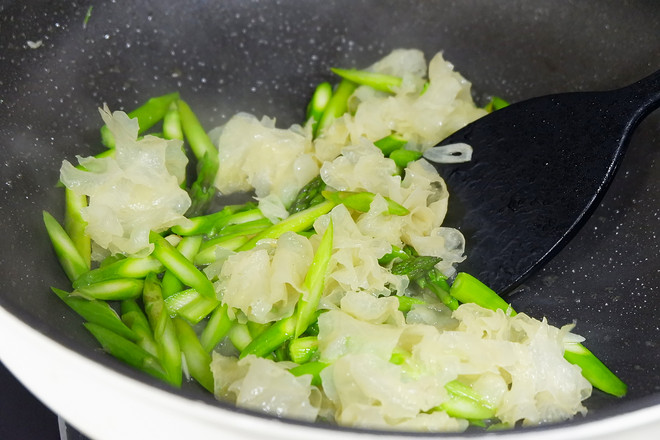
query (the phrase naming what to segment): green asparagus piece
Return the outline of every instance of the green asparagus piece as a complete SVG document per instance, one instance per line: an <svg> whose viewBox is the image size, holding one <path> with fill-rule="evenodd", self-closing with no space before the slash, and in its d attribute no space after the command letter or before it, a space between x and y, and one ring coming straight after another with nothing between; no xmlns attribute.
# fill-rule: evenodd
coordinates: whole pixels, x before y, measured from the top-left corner
<svg viewBox="0 0 660 440"><path fill-rule="evenodd" d="M177 246L177 250L190 261L193 261L198 252L202 242L202 236L190 236L188 237L183 237ZM165 270L161 282L163 297L167 298L173 294L184 289L184 285L176 276L176 275L169 270Z"/></svg>
<svg viewBox="0 0 660 440"><path fill-rule="evenodd" d="M293 316L279 320L253 340L240 352L240 359L250 354L263 357L271 353L282 344L294 336L296 328L296 318Z"/></svg>
<svg viewBox="0 0 660 440"><path fill-rule="evenodd" d="M365 192L335 191L322 191L322 195L328 200L330 200L337 204L343 204L347 207L360 212L368 212L375 197L375 193ZM391 199L387 197L383 197L387 202L389 214L402 216L409 214L409 210Z"/></svg>
<svg viewBox="0 0 660 440"><path fill-rule="evenodd" d="M490 113L505 107L509 105L509 103L505 100L496 96L493 96L490 101L484 109Z"/></svg>
<svg viewBox="0 0 660 440"><path fill-rule="evenodd" d="M412 281L425 277L434 267L438 263L443 259L439 257L427 256L414 256L394 263L391 269L392 274L397 275L405 275Z"/></svg>
<svg viewBox="0 0 660 440"><path fill-rule="evenodd" d="M344 79L338 85L326 107L318 123L316 131L316 135L321 135L332 123L335 119L343 115L347 111L348 105L348 100L357 86L357 84L351 81Z"/></svg>
<svg viewBox="0 0 660 440"><path fill-rule="evenodd" d="M320 120L332 96L333 92L331 84L327 82L324 82L318 85L308 105L306 112L306 119L312 121L312 132L315 136L317 132L317 128Z"/></svg>
<svg viewBox="0 0 660 440"><path fill-rule="evenodd" d="M286 232L301 232L311 227L316 219L332 210L336 204L331 201L326 201L312 207L294 214L278 223L273 225L255 236L242 246L238 248L238 252L251 249L256 245L258 241L267 238L277 238Z"/></svg>
<svg viewBox="0 0 660 440"><path fill-rule="evenodd" d="M192 200L192 204L187 213L187 216L193 216L198 215L206 211L215 193L214 183L219 165L218 158L218 152L199 121L197 117L188 105L182 100L178 100L177 104L183 132L197 161L197 179L193 183L189 191Z"/></svg>
<svg viewBox="0 0 660 440"><path fill-rule="evenodd" d="M294 367L288 371L297 377L307 374L312 375L312 379L311 384L317 386L322 385L322 381L320 375L321 371L329 365L321 362L310 362Z"/></svg>
<svg viewBox="0 0 660 440"><path fill-rule="evenodd" d="M389 93L393 93L396 89L401 86L402 78L391 75L384 74L363 70L349 69L331 68L331 71L336 74L345 79L361 85L365 85L373 88L377 90Z"/></svg>
<svg viewBox="0 0 660 440"><path fill-rule="evenodd" d="M309 362L318 349L318 338L314 336L308 336L306 337L300 337L292 339L288 345L289 357L294 363L303 364Z"/></svg>
<svg viewBox="0 0 660 440"><path fill-rule="evenodd" d="M130 340L137 340L138 336L128 327L123 323L115 311L106 302L93 299L89 300L79 297L70 295L69 293L57 288L51 287L52 291L75 312L89 322L106 328L121 336Z"/></svg>
<svg viewBox="0 0 660 440"><path fill-rule="evenodd" d="M322 191L327 187L319 175L306 184L299 192L287 211L291 214L302 211L320 203L325 199L322 195Z"/></svg>
<svg viewBox="0 0 660 440"><path fill-rule="evenodd" d="M233 324L232 320L228 315L228 307L225 303L217 307L211 314L208 321L201 334L200 339L202 346L207 352L211 352L216 345L228 334Z"/></svg>
<svg viewBox="0 0 660 440"><path fill-rule="evenodd" d="M419 304L425 304L425 301L418 298L411 297L399 295L396 296L399 302L398 310L402 311L402 312L406 313L410 311L414 305Z"/></svg>
<svg viewBox="0 0 660 440"><path fill-rule="evenodd" d="M187 370L192 377L206 389L212 393L214 392L214 380L213 375L210 369L211 357L209 353L205 351L192 327L182 319L174 318L173 320L180 347L185 359Z"/></svg>
<svg viewBox="0 0 660 440"><path fill-rule="evenodd" d="M69 280L73 282L80 276L88 271L89 267L84 257L81 256L77 249L75 244L59 223L52 215L43 210L43 220L54 250L57 257Z"/></svg>
<svg viewBox="0 0 660 440"><path fill-rule="evenodd" d="M177 102L173 101L168 108L168 109L163 118L163 137L166 139L172 139L183 140L184 136L178 109Z"/></svg>
<svg viewBox="0 0 660 440"><path fill-rule="evenodd" d="M177 92L149 99L146 103L127 114L132 119L137 118L139 126L139 133L143 133L161 120L162 120L169 108L171 103L176 101L180 97ZM115 141L113 135L105 124L101 129L101 136L103 144L109 148L115 148Z"/></svg>
<svg viewBox="0 0 660 440"><path fill-rule="evenodd" d="M627 393L627 385L620 379L607 367L590 351L580 343L565 343L564 348L564 358L571 363L579 366L582 370L582 375L595 387L602 391L617 397L624 397Z"/></svg>
<svg viewBox="0 0 660 440"><path fill-rule="evenodd" d="M460 305L457 299L450 294L450 288L445 276L436 269L434 268L428 272L428 273L425 277L415 280L420 287L431 290L441 301L444 304L452 310L456 310Z"/></svg>
<svg viewBox="0 0 660 440"><path fill-rule="evenodd" d="M495 408L484 398L470 387L457 380L453 380L445 385L445 389L449 392L449 399L441 404L439 408L445 411L449 415L453 417L475 420L492 419L495 415Z"/></svg>
<svg viewBox="0 0 660 440"><path fill-rule="evenodd" d="M90 322L84 323L84 325L100 343L104 350L120 360L161 380L167 381L167 376L158 359L134 343L106 328Z"/></svg>
<svg viewBox="0 0 660 440"><path fill-rule="evenodd" d="M252 342L252 336L246 324L235 322L231 328L228 334L229 339L237 350L242 351Z"/></svg>
<svg viewBox="0 0 660 440"><path fill-rule="evenodd" d="M333 222L330 220L308 270L303 285L304 290L308 293L306 298L303 294L299 299L294 312L295 320L295 337L299 337L316 318L317 309L324 289L327 272L333 249Z"/></svg>
<svg viewBox="0 0 660 440"><path fill-rule="evenodd" d="M393 133L389 135L374 142L374 143L383 153L387 158L396 150L402 149L407 143L408 141L398 134Z"/></svg>
<svg viewBox="0 0 660 440"><path fill-rule="evenodd" d="M166 373L168 382L176 386L180 386L182 378L181 353L174 324L168 314L162 295L161 287L156 275L152 273L145 278L143 293L142 297L146 314L153 332L154 338L158 349L159 359Z"/></svg>
<svg viewBox="0 0 660 440"><path fill-rule="evenodd" d="M410 258L414 253L414 249L408 246L406 246L402 249L396 246L392 246L392 250L390 253L386 254L378 260L380 265L385 266L391 263L396 260L404 260Z"/></svg>
<svg viewBox="0 0 660 440"><path fill-rule="evenodd" d="M252 239L249 235L238 235L224 236L208 241L199 253L195 256L194 263L198 265L207 265L217 261L217 251L221 248L231 251L235 251Z"/></svg>
<svg viewBox="0 0 660 440"><path fill-rule="evenodd" d="M135 300L123 300L121 303L121 321L135 333L137 337L135 340L136 344L151 354L157 357L158 355L158 349L150 326L147 318L143 311Z"/></svg>
<svg viewBox="0 0 660 440"><path fill-rule="evenodd" d="M492 310L496 310L500 309L506 312L508 311L513 315L517 314L510 305L495 292L483 283L467 273L461 272L457 275L450 288L449 293L461 303L474 303L482 307Z"/></svg>
<svg viewBox="0 0 660 440"><path fill-rule="evenodd" d="M408 163L418 160L422 157L422 153L417 151L409 150L403 148L392 151L388 157L393 160L399 169L403 170L407 167Z"/></svg>
<svg viewBox="0 0 660 440"><path fill-rule="evenodd" d="M189 295L185 304L181 304L176 311L177 315L182 317L194 324L199 322L210 314L220 303L220 301L214 298L208 298L201 296L195 289L189 289L185 291ZM175 294L167 299L178 297L179 294ZM170 307L168 302L168 310L172 310Z"/></svg>
<svg viewBox="0 0 660 440"><path fill-rule="evenodd" d="M151 272L160 273L163 269L163 265L155 258L149 256L142 258L130 257L122 259L113 263L87 272L83 274L76 280L72 284L75 289L92 284L115 279L126 278L143 278Z"/></svg>
<svg viewBox="0 0 660 440"><path fill-rule="evenodd" d="M88 205L87 195L76 195L70 188L65 188L65 209L64 228L67 233L73 242L80 255L85 260L88 270L91 266L91 238L86 234L85 229L88 223L82 217L82 209Z"/></svg>
<svg viewBox="0 0 660 440"><path fill-rule="evenodd" d="M91 298L99 300L117 300L134 299L139 297L142 291L144 282L142 279L128 278L118 278L80 286L73 291L71 295L76 295L89 299Z"/></svg>
<svg viewBox="0 0 660 440"><path fill-rule="evenodd" d="M198 291L203 296L213 299L216 297L213 285L209 279L198 269L180 252L166 240L158 234L152 231L149 236L150 242L154 244L154 248L152 255L156 258L182 282Z"/></svg>

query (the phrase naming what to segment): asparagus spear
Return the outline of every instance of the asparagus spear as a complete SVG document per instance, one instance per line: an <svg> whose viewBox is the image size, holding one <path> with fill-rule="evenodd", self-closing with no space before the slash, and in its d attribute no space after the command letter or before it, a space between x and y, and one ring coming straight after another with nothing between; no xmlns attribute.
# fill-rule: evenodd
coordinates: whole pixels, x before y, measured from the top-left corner
<svg viewBox="0 0 660 440"><path fill-rule="evenodd" d="M319 175L306 184L299 192L287 211L291 214L302 211L318 204L325 200L321 192L326 189L326 185Z"/></svg>
<svg viewBox="0 0 660 440"><path fill-rule="evenodd" d="M217 307L211 314L208 321L201 334L200 339L203 348L208 352L212 351L215 346L228 334L234 322L228 317L228 307L225 303Z"/></svg>
<svg viewBox="0 0 660 440"><path fill-rule="evenodd" d="M286 232L290 231L297 232L301 232L311 227L316 219L332 210L336 204L331 201L326 201L307 209L296 213L278 223L273 225L255 236L242 246L238 248L238 251L248 250L254 247L258 241L267 238L277 238Z"/></svg>
<svg viewBox="0 0 660 440"><path fill-rule="evenodd" d="M59 262L68 278L73 282L80 276L90 270L85 258L81 256L75 244L63 228L52 215L43 210L43 220L54 250Z"/></svg>
<svg viewBox="0 0 660 440"><path fill-rule="evenodd" d="M142 291L144 283L143 279L127 278L117 278L84 285L77 288L71 293L88 299L107 300L116 300L133 299L139 297Z"/></svg>
<svg viewBox="0 0 660 440"><path fill-rule="evenodd" d="M136 344L151 354L157 357L158 355L158 349L150 326L146 316L135 300L129 299L131 300L123 300L121 303L122 322L131 329L136 336L135 340Z"/></svg>
<svg viewBox="0 0 660 440"><path fill-rule="evenodd" d="M180 252L166 240L158 234L152 231L149 236L150 242L154 244L154 248L152 255L156 258L181 281L185 284L192 287L202 295L208 298L215 299L215 291L213 285L209 279L198 269Z"/></svg>
<svg viewBox="0 0 660 440"><path fill-rule="evenodd" d="M128 364L157 378L162 380L167 381L167 376L158 359L134 343L125 338L102 326L89 322L83 324L100 343L106 352Z"/></svg>
<svg viewBox="0 0 660 440"><path fill-rule="evenodd" d="M212 393L214 392L214 380L213 375L210 369L211 359L210 355L202 346L193 328L183 320L175 317L173 320L180 347L185 359L187 370L192 377L206 389Z"/></svg>
<svg viewBox="0 0 660 440"><path fill-rule="evenodd" d="M88 268L91 268L91 238L86 234L85 229L88 223L82 219L82 209L88 205L87 195L77 195L70 189L65 187L65 208L64 229L70 237L74 244L80 255L85 261Z"/></svg>
<svg viewBox="0 0 660 440"><path fill-rule="evenodd" d="M51 287L52 291L73 310L87 321L94 324L101 326L123 337L133 341L138 339L138 335L125 324L124 324L115 311L104 301L91 299L90 300L75 296L70 295L69 293L57 288Z"/></svg>
<svg viewBox="0 0 660 440"><path fill-rule="evenodd" d="M158 350L158 357L166 373L168 382L176 386L180 386L181 382L182 369L181 362L181 352L175 328L171 318L168 316L159 281L158 280L156 274L152 273L146 277L144 284L143 297L144 306L150 325L153 330L154 337Z"/></svg>
<svg viewBox="0 0 660 440"><path fill-rule="evenodd" d="M383 153L387 158L395 151L403 148L407 144L407 140L398 134L394 133L389 135L374 142L374 143Z"/></svg>
<svg viewBox="0 0 660 440"><path fill-rule="evenodd" d="M360 212L368 212L376 194L368 192L333 191L322 191L323 197L337 204L343 204L347 207ZM402 216L409 214L409 210L391 199L387 197L383 197L387 202L389 214Z"/></svg>
<svg viewBox="0 0 660 440"><path fill-rule="evenodd" d="M198 215L206 211L215 193L214 183L219 165L218 160L218 151L209 138L198 119L187 103L182 100L178 100L177 104L183 132L197 161L197 179L193 183L189 191L192 202L192 204L187 213L188 216Z"/></svg>
<svg viewBox="0 0 660 440"><path fill-rule="evenodd" d="M89 271L83 274L74 281L72 285L75 289L88 285L104 281L123 278L143 278L151 272L160 273L163 269L163 265L156 258L148 256L143 258L131 257L122 259L110 264Z"/></svg>
<svg viewBox="0 0 660 440"><path fill-rule="evenodd" d="M174 139L183 140L184 136L178 109L177 102L173 101L170 105L163 118L163 137L166 139Z"/></svg>
<svg viewBox="0 0 660 440"><path fill-rule="evenodd" d="M345 79L361 85L367 85L377 90L389 93L394 92L396 88L401 86L402 78L391 75L384 74L363 70L349 69L331 68L331 71Z"/></svg>
<svg viewBox="0 0 660 440"><path fill-rule="evenodd" d="M311 384L317 386L322 385L322 381L320 376L320 372L329 365L321 362L307 362L307 363L300 365L289 370L289 372L295 376L301 376L307 374L312 375L312 379Z"/></svg>
<svg viewBox="0 0 660 440"><path fill-rule="evenodd" d="M319 122L332 96L333 92L331 84L327 82L323 82L317 86L308 106L306 112L307 120L312 120L312 131L314 135L316 135Z"/></svg>
<svg viewBox="0 0 660 440"><path fill-rule="evenodd" d="M333 245L333 223L331 219L326 229L309 268L304 281L303 286L307 293L307 296L301 295L294 312L295 320L295 337L299 337L316 318L317 309L322 295L329 264L332 255Z"/></svg>
<svg viewBox="0 0 660 440"><path fill-rule="evenodd" d="M357 86L357 84L351 81L345 79L340 82L328 103L321 117L317 126L316 134L321 135L325 129L330 126L335 119L341 116L346 112L348 105L348 100Z"/></svg>

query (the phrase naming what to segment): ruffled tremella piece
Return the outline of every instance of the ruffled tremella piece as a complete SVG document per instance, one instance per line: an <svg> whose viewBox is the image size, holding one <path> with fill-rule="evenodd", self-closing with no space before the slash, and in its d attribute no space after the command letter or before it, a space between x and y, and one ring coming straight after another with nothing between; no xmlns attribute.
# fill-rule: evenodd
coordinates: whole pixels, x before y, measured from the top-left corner
<svg viewBox="0 0 660 440"><path fill-rule="evenodd" d="M102 118L115 138L116 144L113 155L101 158L89 157L78 157L78 162L85 169L78 169L65 159L60 170L60 181L77 194L89 196L89 205L81 210L82 217L87 223L86 231L99 251L96 257L101 258L108 254L121 253L129 255L144 255L151 251L148 237L151 230L159 232L175 225L185 225L188 221L184 216L191 203L188 194L179 186L185 176L185 168L188 161L180 140L169 140L148 136L138 140L138 124L136 119L131 119L123 112L110 113L107 107L100 110Z"/></svg>
<svg viewBox="0 0 660 440"><path fill-rule="evenodd" d="M231 255L224 260L215 286L222 301L230 307L233 313L241 312L243 316L253 322L266 323L291 315L296 303L303 291L303 282L313 257L313 247L308 239L292 232L287 232L276 240L263 240L256 248Z"/></svg>
<svg viewBox="0 0 660 440"><path fill-rule="evenodd" d="M288 129L275 128L275 120L265 117L260 120L248 113L239 113L231 118L224 126L219 129L212 131L211 135L219 150L219 166L215 185L221 193L226 194L242 191L255 191L258 198L276 195L284 206L288 206L303 186L318 174L318 164L312 153L311 133L298 126L294 126Z"/></svg>
<svg viewBox="0 0 660 440"><path fill-rule="evenodd" d="M317 387L311 385L311 375L296 377L287 370L296 365L289 362L278 362L250 355L240 360L234 357L227 357L214 352L211 367L214 377L214 387L216 397L233 403L240 407L254 410L280 417L284 417L308 421L312 422L316 420L321 404L321 394Z"/></svg>

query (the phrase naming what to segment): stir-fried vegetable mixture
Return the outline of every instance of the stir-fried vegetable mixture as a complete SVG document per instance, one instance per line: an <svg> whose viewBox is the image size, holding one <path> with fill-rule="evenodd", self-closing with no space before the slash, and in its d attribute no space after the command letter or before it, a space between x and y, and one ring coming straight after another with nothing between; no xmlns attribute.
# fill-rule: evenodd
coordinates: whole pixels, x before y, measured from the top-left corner
<svg viewBox="0 0 660 440"><path fill-rule="evenodd" d="M493 291L466 273L456 273L456 267L464 258L464 239L459 231L442 226L449 198L444 180L427 160L470 160L470 146L433 147L448 134L506 103L496 98L486 110L473 103L469 84L439 53L427 64L420 50L396 50L365 70L332 69L340 78L337 85L319 84L307 109L307 120L286 129L276 127L274 119L239 113L208 134L191 109L176 93L154 98L129 114L101 109L103 143L110 148L93 157L79 158L77 167L65 160L59 176L67 194L64 227L47 212L43 217L56 254L73 286L52 291L86 320L84 325L108 353L177 387L190 378L223 400L278 416L332 422L348 426L402 430L463 431L470 425L497 428L561 421L587 411L583 404L595 387L616 396L624 395L627 387L582 345L571 324L558 328L514 310ZM216 195L249 192L255 197L247 203L214 209ZM197 171L195 180L185 178L189 159ZM144 134L162 123L160 135Z"/></svg>

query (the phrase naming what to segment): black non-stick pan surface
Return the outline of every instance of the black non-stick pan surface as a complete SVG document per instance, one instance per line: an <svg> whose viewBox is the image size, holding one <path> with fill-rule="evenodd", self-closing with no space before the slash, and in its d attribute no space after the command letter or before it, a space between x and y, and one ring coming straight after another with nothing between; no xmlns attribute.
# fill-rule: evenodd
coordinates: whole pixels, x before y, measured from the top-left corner
<svg viewBox="0 0 660 440"><path fill-rule="evenodd" d="M364 67L396 48L420 48L430 57L440 50L472 84L478 102L493 94L514 101L546 93L616 88L632 82L660 68L660 4L656 1L433 1L293 1L196 0L122 1L67 1L23 0L0 3L0 220L2 227L0 262L0 305L54 341L123 373L168 389L100 352L78 317L50 292L49 286L67 287L67 281L52 253L40 216L43 208L61 217L63 208L62 189L56 187L61 160L100 152L98 107L106 102L112 110L130 110L152 96L179 90L210 130L239 110L277 117L281 127L302 121L305 105L315 84L331 79L330 66ZM586 337L588 346L629 384L629 395L621 400L596 393L587 403L591 413L570 423L584 423L660 403L660 115L657 111L644 121L635 134L626 157L610 189L593 216L568 247L508 298L516 309L558 325L577 320L576 332ZM212 397L193 387L174 392L219 405Z"/></svg>

